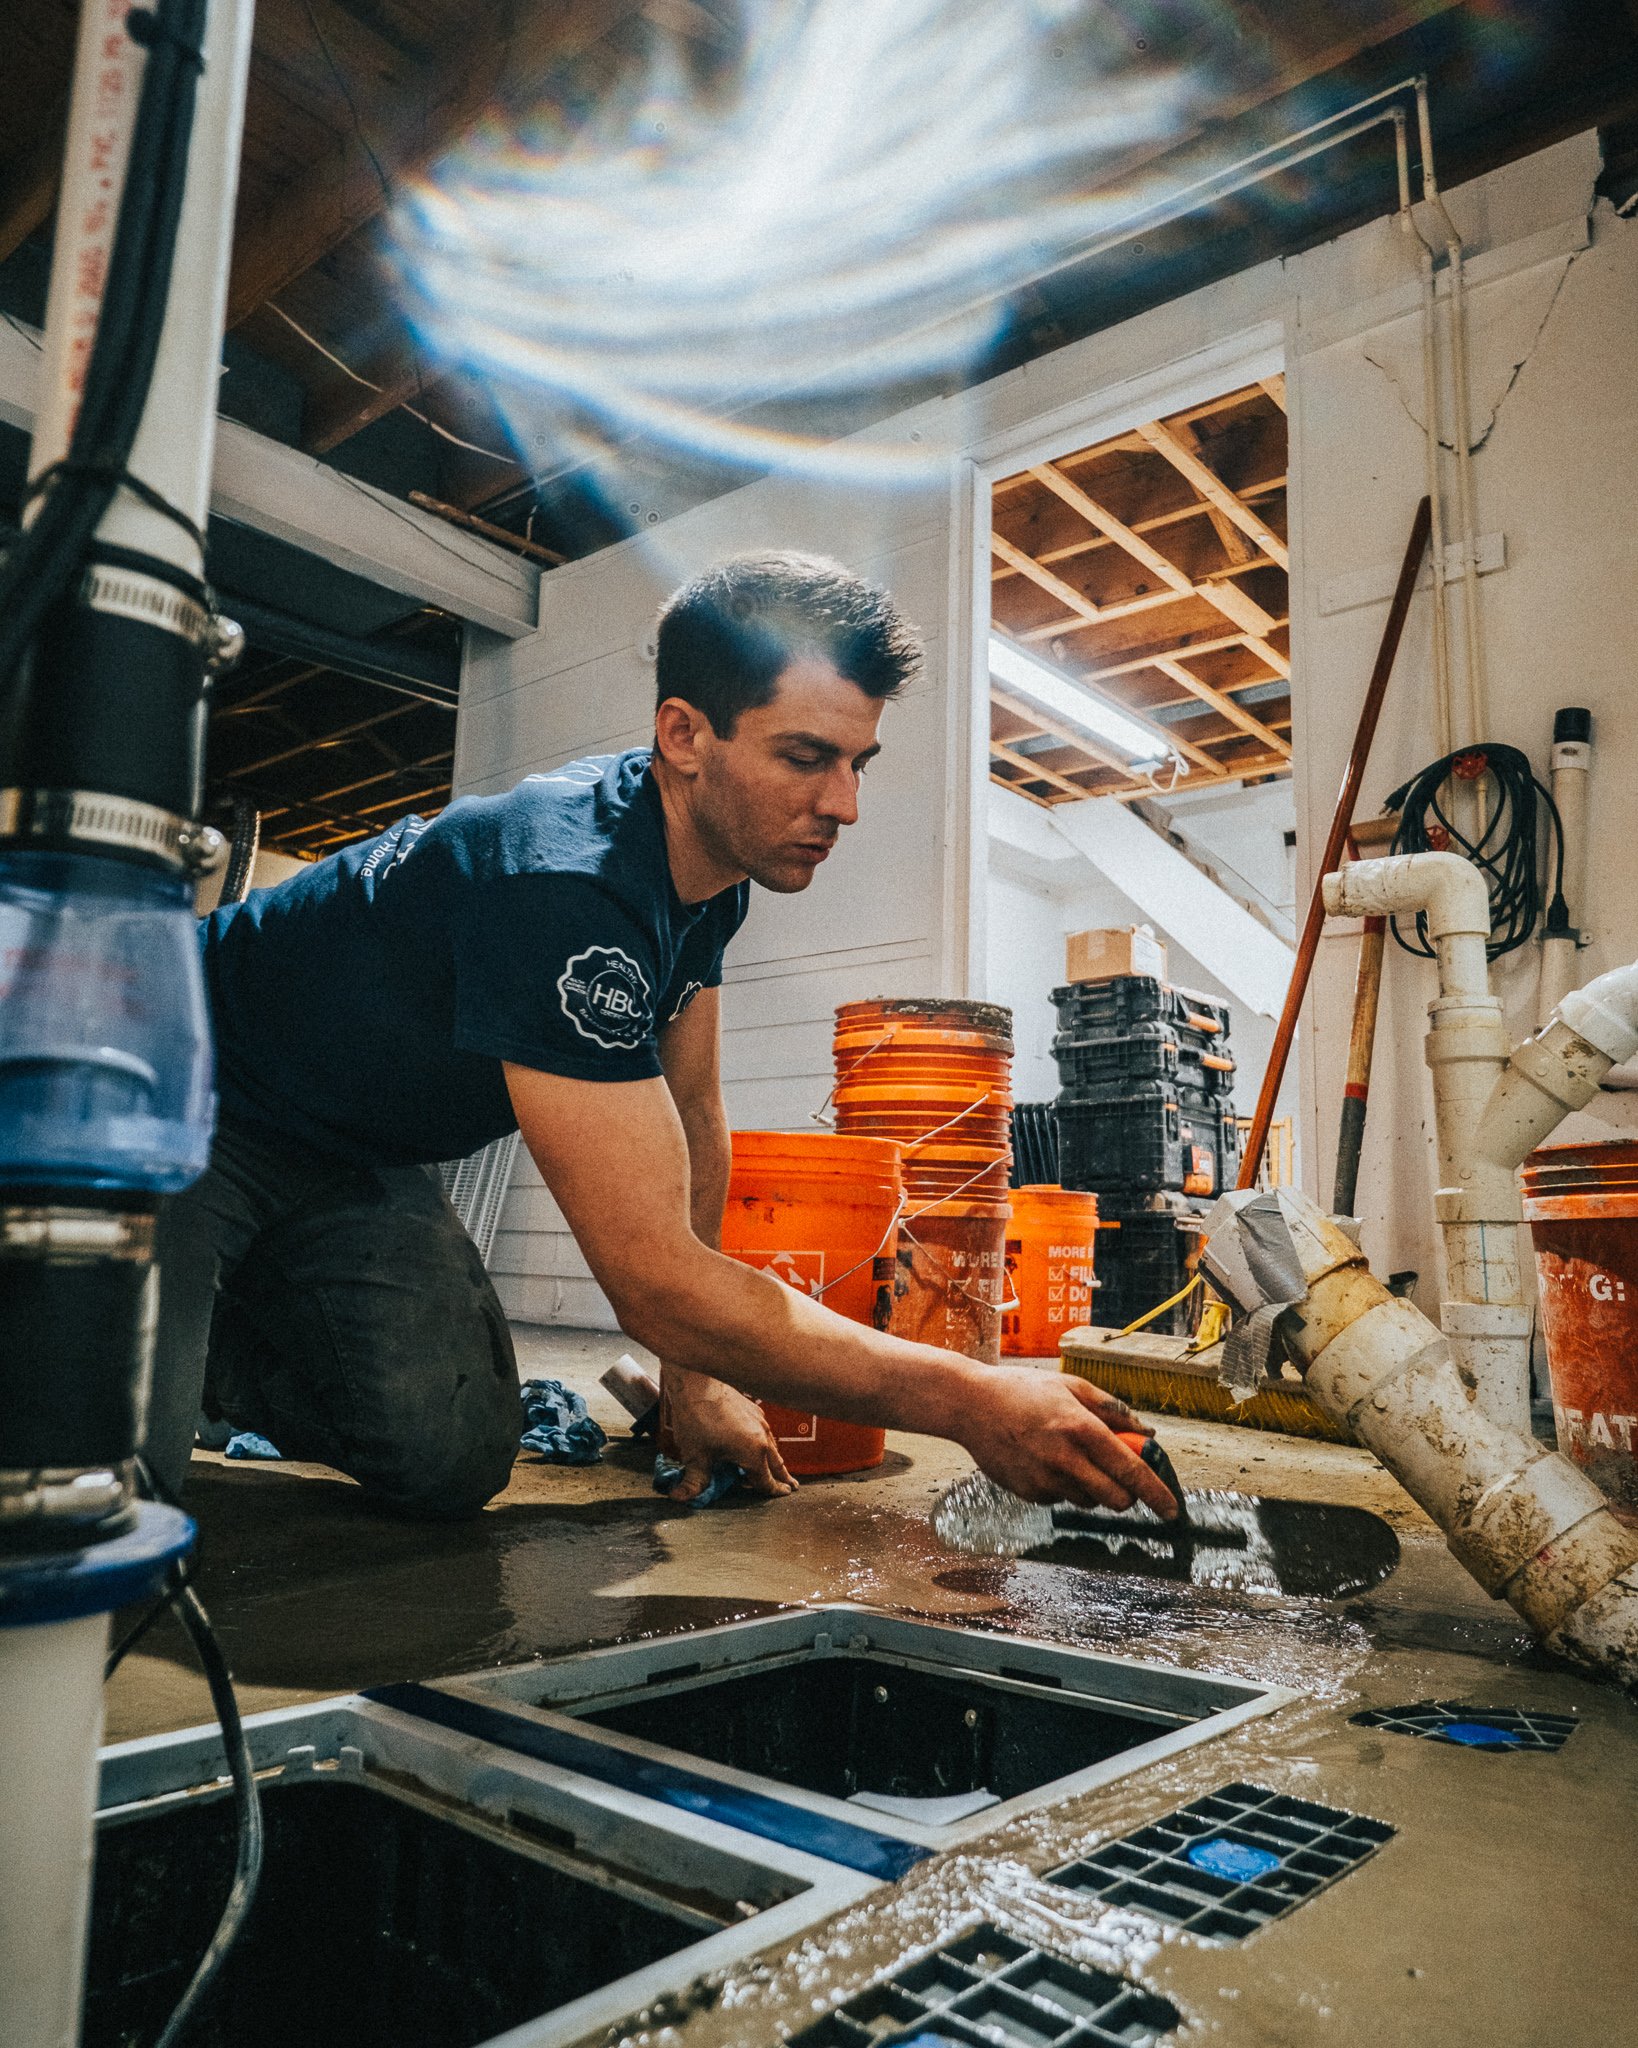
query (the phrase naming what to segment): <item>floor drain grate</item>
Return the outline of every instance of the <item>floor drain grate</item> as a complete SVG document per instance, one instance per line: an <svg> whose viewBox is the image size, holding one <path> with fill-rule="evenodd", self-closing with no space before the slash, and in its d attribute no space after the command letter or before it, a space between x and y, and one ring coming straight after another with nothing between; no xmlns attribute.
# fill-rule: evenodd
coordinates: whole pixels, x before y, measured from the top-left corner
<svg viewBox="0 0 1638 2048"><path fill-rule="evenodd" d="M1573 1715L1468 1707L1456 1702L1426 1701L1407 1706L1366 1710L1351 1716L1351 1725L1375 1728L1474 1749L1555 1751L1561 1748L1579 1724Z"/></svg>
<svg viewBox="0 0 1638 2048"><path fill-rule="evenodd" d="M1221 1943L1240 1939L1286 1913L1366 1859L1396 1831L1375 1819L1236 1782L1100 1847L1085 1858L1048 1874L1048 1881L1178 1926L1203 1939Z"/></svg>
<svg viewBox="0 0 1638 2048"><path fill-rule="evenodd" d="M1128 1983L1115 1974L1065 1960L985 1925L870 1986L794 2037L788 2048L884 2048L939 2041L989 2048L1149 2048L1181 2020L1172 2002Z"/></svg>

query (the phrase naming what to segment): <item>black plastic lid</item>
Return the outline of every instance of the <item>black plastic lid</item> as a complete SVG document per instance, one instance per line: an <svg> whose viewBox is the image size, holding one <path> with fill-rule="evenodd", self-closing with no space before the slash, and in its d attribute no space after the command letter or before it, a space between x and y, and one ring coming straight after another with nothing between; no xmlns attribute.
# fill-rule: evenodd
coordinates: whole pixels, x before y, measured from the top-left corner
<svg viewBox="0 0 1638 2048"><path fill-rule="evenodd" d="M1589 743L1592 737L1592 715L1589 709L1582 707L1562 707L1555 714L1552 736L1554 743Z"/></svg>

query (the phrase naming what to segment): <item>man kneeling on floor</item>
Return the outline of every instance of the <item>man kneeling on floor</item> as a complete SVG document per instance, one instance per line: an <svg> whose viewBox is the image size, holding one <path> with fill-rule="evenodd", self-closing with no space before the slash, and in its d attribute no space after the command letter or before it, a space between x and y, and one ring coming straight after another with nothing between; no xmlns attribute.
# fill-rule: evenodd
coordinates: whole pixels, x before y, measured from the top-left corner
<svg viewBox="0 0 1638 2048"><path fill-rule="evenodd" d="M162 1221L161 1308L147 1458L163 1483L181 1488L199 1409L354 1477L380 1507L426 1518L470 1515L507 1484L521 1432L518 1375L507 1323L481 1262L429 1169L517 1128L626 1333L660 1355L684 1473L673 1497L694 1498L718 1461L741 1465L752 1490L776 1496L793 1486L753 1395L812 1412L954 1439L993 1477L1028 1497L1125 1507L1136 1494L1169 1513L1170 1495L1099 1418L1125 1414L1075 1378L981 1365L853 1323L718 1251L731 1142L719 1082L719 1001L724 951L746 914L751 881L779 895L806 890L857 808L885 705L918 670L917 642L887 595L826 560L774 552L728 560L677 591L660 615L654 746L578 761L495 796L461 798L430 823L414 816L204 920L201 943L216 1037L221 1112L210 1169Z"/></svg>

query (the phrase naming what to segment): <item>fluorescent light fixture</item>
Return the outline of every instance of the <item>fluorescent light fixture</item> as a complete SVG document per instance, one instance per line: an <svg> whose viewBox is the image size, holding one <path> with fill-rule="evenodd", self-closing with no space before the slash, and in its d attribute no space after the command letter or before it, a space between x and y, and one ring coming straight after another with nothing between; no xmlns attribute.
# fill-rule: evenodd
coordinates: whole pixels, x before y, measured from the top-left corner
<svg viewBox="0 0 1638 2048"><path fill-rule="evenodd" d="M1014 642L992 633L989 640L989 666L991 675L1032 702L1128 757L1132 765L1157 764L1175 756L1175 750L1147 728L1061 671L1042 662Z"/></svg>

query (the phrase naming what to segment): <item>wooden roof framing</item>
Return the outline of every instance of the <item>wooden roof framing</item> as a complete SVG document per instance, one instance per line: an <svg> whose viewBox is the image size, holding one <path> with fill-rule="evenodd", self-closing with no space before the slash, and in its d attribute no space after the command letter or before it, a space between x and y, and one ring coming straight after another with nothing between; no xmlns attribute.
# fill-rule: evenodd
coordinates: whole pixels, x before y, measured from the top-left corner
<svg viewBox="0 0 1638 2048"><path fill-rule="evenodd" d="M1101 794L1125 798L1283 774L1290 763L1288 548L1285 535L1286 433L1283 380L1271 377L998 482L992 497L992 620L995 629L1166 740L1180 758L1158 778L1134 772L1127 757L997 681L991 687L991 778L1046 806Z"/></svg>
<svg viewBox="0 0 1638 2048"><path fill-rule="evenodd" d="M482 383L420 351L395 289L384 215L395 187L436 164L478 129L570 138L654 64L731 104L761 0L257 0L232 276L225 411L377 485L546 544L536 559L580 555L639 525L590 478L539 479L520 459ZM1283 455L1271 436L1281 394L1261 389L1263 437L1242 459L1228 443L1246 422L1226 400L1193 409L1052 465L1059 484L1024 479L997 495L998 536L1034 567L998 558L997 607L1023 642L1169 726L1196 781L1281 771L1287 729L1283 701L1262 688L1284 660ZM1067 75L1091 77L1113 49L1165 80L1192 80L1189 117L1090 171L1111 191L1140 177L1187 182L1214 154L1272 140L1303 88L1334 104L1398 75L1428 71L1446 183L1587 125L1630 118L1638 86L1638 33L1625 0L1187 0L1161 10L1113 0L1053 21ZM38 325L79 0L7 0L0 98L0 305ZM1066 273L1017 295L1000 352L970 370L989 376L1185 288L1185 229L1153 236L1145 262ZM1241 198L1196 230L1233 268L1311 238L1316 219L1368 218L1392 173L1364 144L1311 190L1260 215ZM1131 777L1015 714L1000 717L996 771L1048 802L1088 787L1127 793ZM354 718L353 676L288 690L316 744ZM741 479L672 477L658 443L633 455L674 481L681 501ZM287 763L278 792L317 805L326 791L296 786ZM225 723L211 760L233 760ZM1108 516L1090 521L1066 484Z"/></svg>

